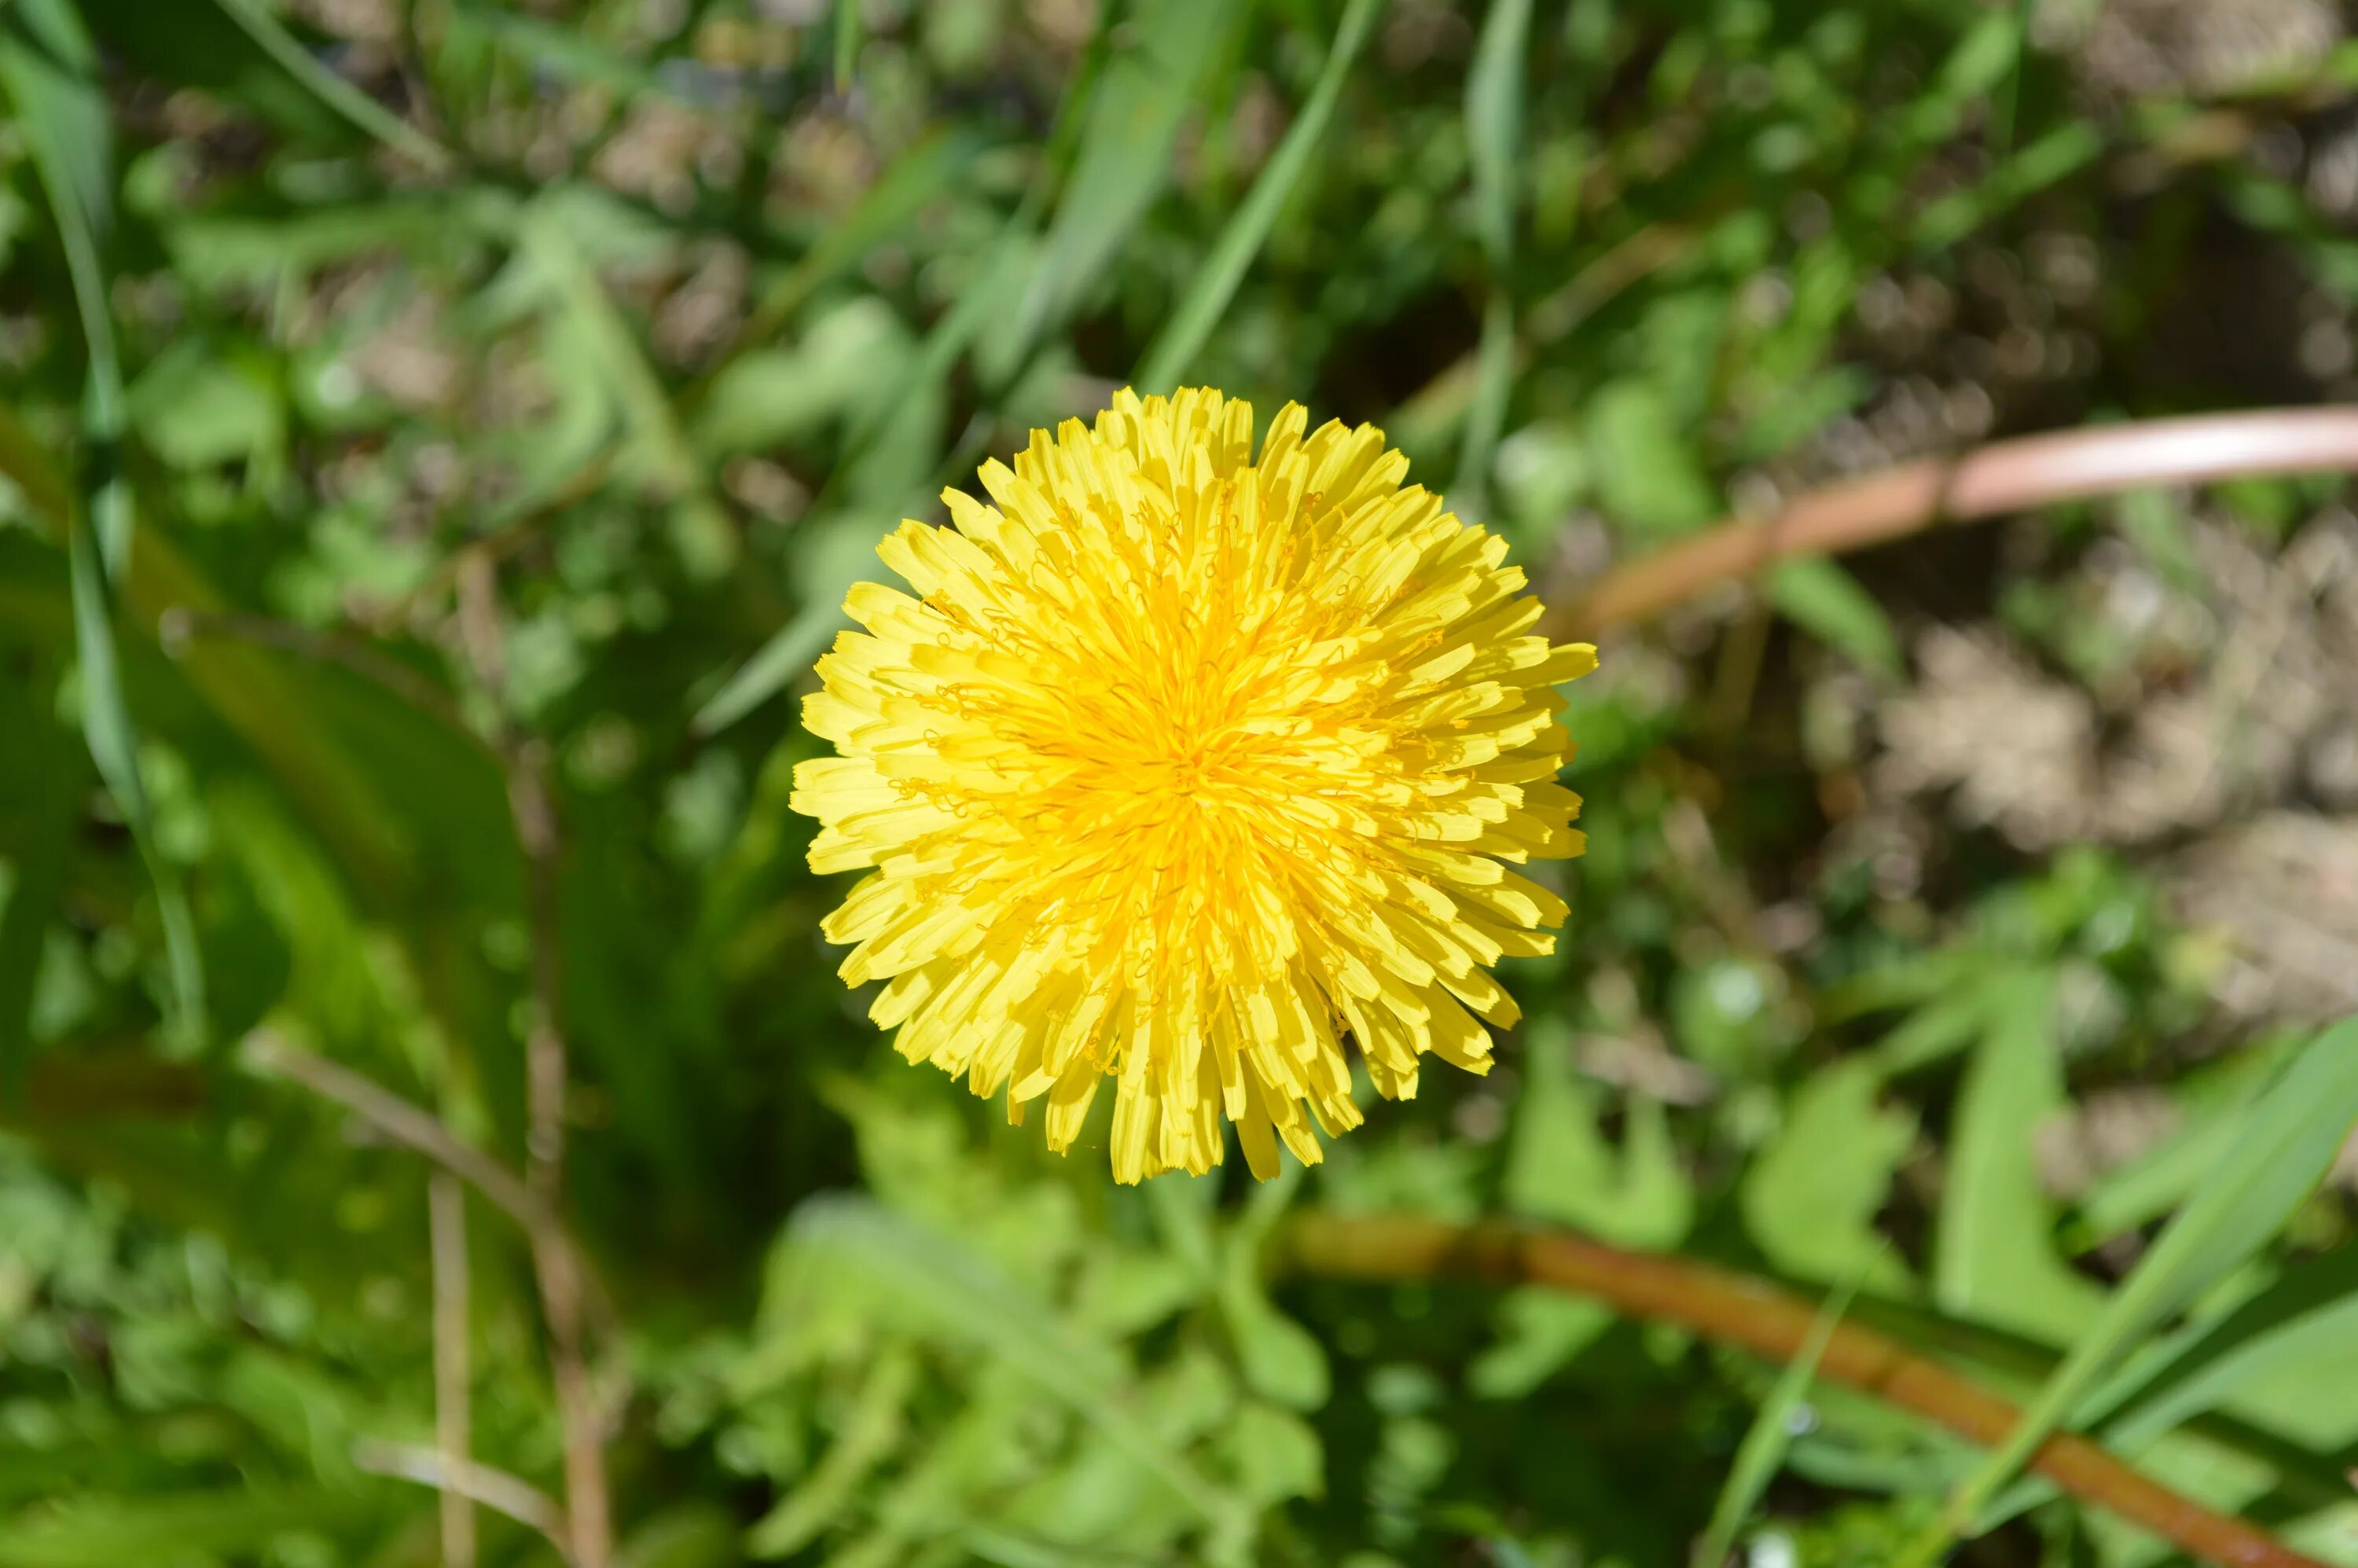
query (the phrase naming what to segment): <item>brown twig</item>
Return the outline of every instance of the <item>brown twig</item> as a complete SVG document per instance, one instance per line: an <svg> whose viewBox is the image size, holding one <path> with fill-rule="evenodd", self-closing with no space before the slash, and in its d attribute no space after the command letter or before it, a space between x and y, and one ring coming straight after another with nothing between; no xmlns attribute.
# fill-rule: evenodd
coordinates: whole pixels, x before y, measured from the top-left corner
<svg viewBox="0 0 2358 1568"><path fill-rule="evenodd" d="M431 1448L370 1440L355 1444L352 1456L354 1466L366 1473L412 1481L436 1489L448 1498L454 1497L488 1508L532 1529L546 1539L570 1568L579 1568L569 1541L564 1511L554 1499L514 1475L469 1460L455 1461Z"/></svg>
<svg viewBox="0 0 2358 1568"><path fill-rule="evenodd" d="M428 1187L429 1241L433 1297L433 1342L437 1452L445 1474L455 1474L471 1463L470 1288L463 1188L456 1176L439 1169L430 1176ZM440 1493L440 1519L444 1568L474 1568L478 1551L472 1501L456 1487L445 1487Z"/></svg>
<svg viewBox="0 0 2358 1568"><path fill-rule="evenodd" d="M1617 568L1585 589L1570 582L1554 584L1541 631L1557 639L1585 635L1650 617L1725 579L1747 577L1786 555L1837 553L1895 539L1942 522L1985 518L2074 500L2161 485L2358 470L2358 408L2275 409L2150 421L2060 432L1995 443L1953 460L1919 460L1805 493L1766 520L1729 522L1687 542Z"/></svg>
<svg viewBox="0 0 2358 1568"><path fill-rule="evenodd" d="M515 1173L489 1153L458 1138L438 1117L355 1072L298 1047L268 1032L260 1030L246 1037L240 1056L250 1068L294 1081L342 1107L382 1136L410 1148L464 1180L531 1235L557 1227L555 1214Z"/></svg>
<svg viewBox="0 0 2358 1568"><path fill-rule="evenodd" d="M526 1180L536 1200L554 1213L562 1191L568 1052L563 1031L557 872L561 849L545 743L518 734L504 719L496 745L503 761L514 832L525 863L534 1013L526 1045L527 1106ZM571 1248L535 1247L534 1256L549 1340L551 1378L564 1444L567 1506L577 1568L606 1568L611 1554L611 1509L603 1452L607 1423L589 1372L585 1352L583 1275ZM497 702L505 691L507 665L497 596L496 563L488 550L470 550L455 575L460 634L479 680Z"/></svg>
<svg viewBox="0 0 2358 1568"><path fill-rule="evenodd" d="M517 1223L532 1245L538 1270L544 1253L560 1258L557 1267L606 1337L614 1336L617 1319L611 1301L587 1265L554 1206L542 1199L531 1184L489 1153L459 1139L438 1117L363 1076L265 1031L255 1031L242 1045L241 1057L253 1070L287 1078L338 1104L383 1138L409 1148L460 1178Z"/></svg>
<svg viewBox="0 0 2358 1568"><path fill-rule="evenodd" d="M1595 1297L1633 1315L1674 1323L1712 1339L1781 1361L1792 1360L1812 1331L1818 1306L1770 1283L1683 1258L1627 1251L1565 1232L1542 1232L1498 1223L1464 1227L1412 1217L1349 1217L1321 1214L1300 1217L1280 1236L1275 1265L1297 1274L1368 1280L1473 1279L1496 1282L1531 1282ZM2323 1568L2248 1523L2213 1511L2156 1483L2085 1438L2064 1433L2050 1439L2036 1454L2031 1466L2074 1496L2154 1532L2190 1555L2226 1568ZM2019 1422L2018 1408L1878 1332L1846 1321L1836 1328L1819 1363L1819 1375L1904 1408L1986 1447L2003 1442Z"/></svg>

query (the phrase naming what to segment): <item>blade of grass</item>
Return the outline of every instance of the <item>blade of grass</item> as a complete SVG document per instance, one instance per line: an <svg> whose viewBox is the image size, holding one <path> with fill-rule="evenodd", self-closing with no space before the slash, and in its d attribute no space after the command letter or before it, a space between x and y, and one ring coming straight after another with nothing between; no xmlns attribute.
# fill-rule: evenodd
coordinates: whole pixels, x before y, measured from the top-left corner
<svg viewBox="0 0 2358 1568"><path fill-rule="evenodd" d="M1511 302L1496 287L1485 305L1475 394L1467 411L1452 491L1455 508L1478 522L1487 511L1487 478L1497 447L1503 431L1507 405L1511 393L1517 347Z"/></svg>
<svg viewBox="0 0 2358 1568"><path fill-rule="evenodd" d="M22 1108L31 1044L30 1013L43 943L62 899L73 833L75 804L67 735L48 711L48 680L0 682L0 731L10 735L10 789L24 812L24 834L13 860L13 876L0 912L0 1104Z"/></svg>
<svg viewBox="0 0 2358 1568"><path fill-rule="evenodd" d="M1795 1357L1785 1366L1743 1439L1707 1526L1692 1556L1693 1568L1722 1568L1734 1547L1736 1535L1781 1465L1795 1433L1792 1422L1814 1381L1820 1362L1859 1284L1855 1277L1824 1303Z"/></svg>
<svg viewBox="0 0 2358 1568"><path fill-rule="evenodd" d="M862 38L861 0L836 0L832 19L833 45L833 73L836 89L839 92L848 91L851 83Z"/></svg>
<svg viewBox="0 0 2358 1568"><path fill-rule="evenodd" d="M1992 157L2002 158L2012 151L2024 66L2028 53L2030 27L2036 0L2016 0L2013 17L2014 47L2012 66L1994 92L1989 125L1988 148Z"/></svg>
<svg viewBox="0 0 2358 1568"><path fill-rule="evenodd" d="M833 225L764 293L736 335L735 345L738 351L767 343L817 289L849 269L908 224L920 210L965 176L987 144L983 138L962 130L929 135L901 156L861 196L848 214Z"/></svg>
<svg viewBox="0 0 2358 1568"><path fill-rule="evenodd" d="M59 235L86 341L88 369L82 419L84 478L65 519L83 729L92 759L123 815L155 887L170 979L169 1024L183 1042L200 1040L205 1009L203 976L192 914L176 867L157 851L133 721L122 683L113 625L114 586L127 569L132 527L132 499L118 451L124 426L124 388L101 259L101 243L112 220L111 138L104 99L95 76L96 54L74 11L59 0L20 0L0 26L0 77L39 173Z"/></svg>
<svg viewBox="0 0 2358 1568"><path fill-rule="evenodd" d="M1531 0L1493 0L1481 29L1467 81L1465 110L1477 232L1487 259L1494 271L1504 269L1512 257L1514 193L1522 115L1523 81L1531 12Z"/></svg>
<svg viewBox="0 0 2358 1568"><path fill-rule="evenodd" d="M1930 1564L1941 1556L2089 1391L2147 1335L2261 1249L2320 1182L2358 1119L2358 1019L2326 1031L2293 1061L2250 1114L2227 1156L2167 1228L2045 1384L2007 1440L1960 1487L1937 1520L1902 1556L1904 1564Z"/></svg>
<svg viewBox="0 0 2358 1568"><path fill-rule="evenodd" d="M110 121L96 79L96 52L70 7L58 0L26 0L0 16L0 76L50 203L90 359L81 423L93 454L91 473L110 475L86 500L100 535L101 550L109 577L119 576L127 558L130 524L127 498L111 474L124 424L124 384L100 254L113 217Z"/></svg>
<svg viewBox="0 0 2358 1568"><path fill-rule="evenodd" d="M1236 21L1239 0L1147 0L1133 19L1137 42L1107 63L1100 90L1093 92L1076 164L1048 231L1046 243L1005 346L1011 359L1021 360L1044 334L1064 325L1167 183L1178 135L1207 68Z"/></svg>
<svg viewBox="0 0 2358 1568"><path fill-rule="evenodd" d="M171 653L208 707L268 765L309 819L340 850L346 868L376 895L390 902L415 895L420 864L416 844L386 803L375 774L330 737L315 695L283 668L283 655L246 642L203 639ZM132 551L122 593L132 624L155 631L167 615L219 613L232 608L217 589L166 536L148 532ZM26 500L33 524L44 538L65 549L75 528L73 490L51 453L0 405L0 471Z"/></svg>
<svg viewBox="0 0 2358 1568"><path fill-rule="evenodd" d="M1516 333L1508 280L1513 256L1514 207L1522 112L1523 81L1531 10L1530 0L1493 0L1482 27L1467 81L1465 109L1477 231L1487 267L1487 291L1475 391L1465 427L1453 489L1458 508L1477 516L1486 509L1488 473L1502 430L1515 368Z"/></svg>
<svg viewBox="0 0 2358 1568"><path fill-rule="evenodd" d="M254 0L216 0L216 4L274 62L339 116L380 143L434 170L450 168L455 161L449 149L396 115L322 63Z"/></svg>
<svg viewBox="0 0 2358 1568"><path fill-rule="evenodd" d="M1350 0L1309 97L1246 199L1224 228L1208 256L1197 271L1179 306L1143 356L1134 382L1141 392L1166 393L1174 389L1198 352L1269 234L1283 204L1299 180L1332 118L1349 71L1383 7L1384 0Z"/></svg>
<svg viewBox="0 0 2358 1568"><path fill-rule="evenodd" d="M1078 143L1104 75L1109 39L1118 6L1110 0L1099 7L1095 30L1060 103L1033 186L993 239L974 279L927 332L919 351L886 396L880 398L852 428L840 459L810 510L823 514L845 490L880 485L869 455L885 442L894 424L923 406L987 326L1005 292L1000 282L1022 264L1027 242L1047 204L1053 179ZM690 724L694 733L708 736L734 723L776 694L816 656L842 619L840 599L873 562L872 545L892 524L879 520L861 551L840 547L849 531L830 533L823 560L805 563L805 608L773 634L699 707Z"/></svg>

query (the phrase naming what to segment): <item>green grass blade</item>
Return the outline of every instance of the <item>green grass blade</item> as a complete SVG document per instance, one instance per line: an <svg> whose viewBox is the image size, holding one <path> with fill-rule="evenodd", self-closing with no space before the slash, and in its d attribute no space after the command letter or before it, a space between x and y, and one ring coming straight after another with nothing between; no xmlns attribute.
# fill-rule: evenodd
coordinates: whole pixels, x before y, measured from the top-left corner
<svg viewBox="0 0 2358 1568"><path fill-rule="evenodd" d="M124 412L124 382L101 259L101 242L112 220L110 126L92 47L72 10L57 0L22 0L0 26L0 77L38 168L59 231L86 341L88 373L82 418L85 450L78 514L69 513L67 544L84 731L93 761L128 825L154 884L170 970L171 1023L183 1041L200 1038L205 1008L202 969L192 915L176 868L157 851L137 753L137 736L121 679L113 623L113 587L127 569L133 517L129 485L119 466Z"/></svg>
<svg viewBox="0 0 2358 1568"><path fill-rule="evenodd" d="M2011 68L1992 95L1987 146L1993 157L2004 157L2012 151L2022 82L2036 0L2016 0L2013 20L2014 59Z"/></svg>
<svg viewBox="0 0 2358 1568"><path fill-rule="evenodd" d="M44 939L60 907L74 836L75 803L68 738L50 712L47 679L0 682L0 733L9 737L9 771L0 777L0 795L20 817L8 889L0 902L0 1104L21 1105L31 1044L30 1014Z"/></svg>
<svg viewBox="0 0 2358 1568"><path fill-rule="evenodd" d="M2077 1342L2027 1410L2014 1433L1961 1486L1934 1528L1918 1541L1908 1562L1929 1564L1965 1529L2086 1394L2151 1332L2258 1251L2321 1181L2358 1119L2358 1019L2323 1033L2292 1062L2251 1112L2230 1152L2109 1300L2100 1318Z"/></svg>
<svg viewBox="0 0 2358 1568"><path fill-rule="evenodd" d="M1795 1358L1785 1366L1743 1439L1704 1532L1693 1553L1693 1568L1721 1568L1732 1551L1737 1535L1783 1463L1793 1436L1792 1417L1808 1394L1820 1362L1858 1286L1855 1279L1824 1303Z"/></svg>
<svg viewBox="0 0 2358 1568"><path fill-rule="evenodd" d="M969 347L1011 290L1002 286L1018 256L1011 235L979 280L934 326L890 395L878 401L852 429L836 481L850 492L851 510L809 528L810 542L798 562L804 605L700 706L690 723L693 732L709 736L733 724L764 703L817 658L845 622L841 603L854 583L881 572L874 547L898 523L899 489L873 455L910 446L890 428L901 420L926 416L957 359ZM910 475L905 489L914 492L920 476Z"/></svg>
<svg viewBox="0 0 2358 1568"><path fill-rule="evenodd" d="M903 155L859 198L857 204L763 293L737 336L741 345L751 347L766 343L818 289L858 265L877 247L904 230L920 211L964 178L987 144L983 137L958 130L926 136Z"/></svg>
<svg viewBox="0 0 2358 1568"><path fill-rule="evenodd" d="M272 60L340 117L375 140L430 168L444 169L455 162L449 149L397 116L352 84L326 67L255 0L215 0L218 5Z"/></svg>
<svg viewBox="0 0 2358 1568"><path fill-rule="evenodd" d="M1040 336L1064 324L1103 276L1109 265L1168 181L1176 141L1207 68L1236 20L1239 0L1150 0L1133 19L1137 42L1109 61L1099 91L1094 90L1074 169L1052 220L1044 250L1005 346L1011 359L1021 360Z"/></svg>
<svg viewBox="0 0 2358 1568"><path fill-rule="evenodd" d="M1493 272L1505 269L1512 256L1514 200L1523 113L1523 85L1531 10L1531 0L1493 0L1479 37L1466 87L1466 116L1478 235Z"/></svg>
<svg viewBox="0 0 2358 1568"><path fill-rule="evenodd" d="M1193 362L1266 240L1285 201L1299 182L1330 122L1351 68L1382 9L1384 0L1350 0L1309 97L1246 199L1228 222L1170 320L1156 336L1142 359L1134 382L1141 391L1166 393L1174 389Z"/></svg>
<svg viewBox="0 0 2358 1568"><path fill-rule="evenodd" d="M833 45L833 75L838 92L848 91L851 83L862 38L861 0L836 0L832 19Z"/></svg>
<svg viewBox="0 0 2358 1568"><path fill-rule="evenodd" d="M1480 522L1487 509L1487 479L1496 449L1502 432L1514 374L1517 348L1512 305L1504 292L1495 286L1485 306L1475 395L1469 406L1452 491L1455 508Z"/></svg>
<svg viewBox="0 0 2358 1568"><path fill-rule="evenodd" d="M113 222L112 127L97 81L95 50L70 7L57 0L25 0L0 17L0 76L51 205L90 360L82 428L98 457L92 471L109 470L124 426L124 383L100 254ZM84 499L99 529L103 557L110 576L120 574L128 548L129 513L117 485L110 479Z"/></svg>
<svg viewBox="0 0 2358 1568"><path fill-rule="evenodd" d="M1512 387L1517 348L1513 309L1508 292L1508 275L1513 257L1514 211L1523 113L1523 82L1531 16L1531 0L1493 0L1479 36L1467 82L1465 109L1477 232L1489 272L1475 393L1466 417L1453 489L1455 506L1477 518L1487 510L1487 485Z"/></svg>

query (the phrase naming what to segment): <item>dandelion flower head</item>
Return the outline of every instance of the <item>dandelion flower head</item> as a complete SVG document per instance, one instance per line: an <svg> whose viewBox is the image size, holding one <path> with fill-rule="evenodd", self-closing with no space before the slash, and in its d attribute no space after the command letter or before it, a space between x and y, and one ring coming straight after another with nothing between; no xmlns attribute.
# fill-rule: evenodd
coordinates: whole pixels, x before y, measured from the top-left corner
<svg viewBox="0 0 2358 1568"><path fill-rule="evenodd" d="M1065 1151L1110 1080L1112 1169L1119 1181L1220 1163L1229 1121L1256 1175L1276 1173L1279 1143L1316 1162L1313 1119L1331 1137L1358 1123L1350 1054L1385 1098L1412 1097L1426 1055L1477 1074L1490 1065L1489 1024L1512 1025L1518 1009L1489 970L1502 956L1550 953L1565 903L1512 866L1579 854L1578 797L1554 782L1571 750L1554 687L1594 668L1594 648L1533 634L1541 611L1499 538L1447 513L1371 426L1310 427L1300 405L1278 412L1255 458L1249 405L1192 388L1167 399L1120 393L1091 428L1074 419L979 475L992 504L948 490L949 527L904 523L878 553L915 591L860 583L844 608L866 631L841 633L804 707L805 724L840 753L799 765L792 805L822 823L808 854L816 871L869 870L824 925L849 986L882 981L871 1012L908 1060L934 1062L987 1097L1004 1091L1012 1121L1043 1099L1047 1143Z"/></svg>

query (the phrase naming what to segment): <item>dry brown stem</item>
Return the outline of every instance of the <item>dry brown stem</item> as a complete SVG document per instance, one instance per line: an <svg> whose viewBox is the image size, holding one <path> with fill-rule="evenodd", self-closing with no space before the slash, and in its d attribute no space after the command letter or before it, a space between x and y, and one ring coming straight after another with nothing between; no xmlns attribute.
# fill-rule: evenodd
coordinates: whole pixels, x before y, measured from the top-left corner
<svg viewBox="0 0 2358 1568"><path fill-rule="evenodd" d="M1766 519L1726 522L1686 542L1617 568L1591 584L1555 583L1546 596L1552 607L1540 629L1557 640L1587 635L1656 615L1724 579L1746 578L1785 556L1839 553L1895 539L1942 522L1984 518L2126 491L2172 484L2358 470L2358 407L2264 410L2095 427L1993 443L1956 459L1919 460L1807 492Z"/></svg>
<svg viewBox="0 0 2358 1568"><path fill-rule="evenodd" d="M1622 1250L1569 1232L1537 1230L1496 1223L1459 1226L1412 1217L1366 1217L1315 1214L1299 1217L1281 1238L1276 1266L1298 1274L1363 1280L1474 1280L1498 1283L1536 1283L1599 1299L1629 1314L1679 1325L1706 1337L1781 1362L1793 1360L1812 1334L1819 1306L1775 1284L1685 1258ZM2154 1532L2193 1557L2228 1568L2323 1568L2247 1522L2215 1512L2158 1484L2083 1437L2062 1433L2040 1446L2031 1466L2072 1495ZM1819 1363L1819 1375L1917 1413L1985 1447L2002 1444L2019 1423L2018 1407L1882 1334L1847 1321L1836 1328Z"/></svg>

